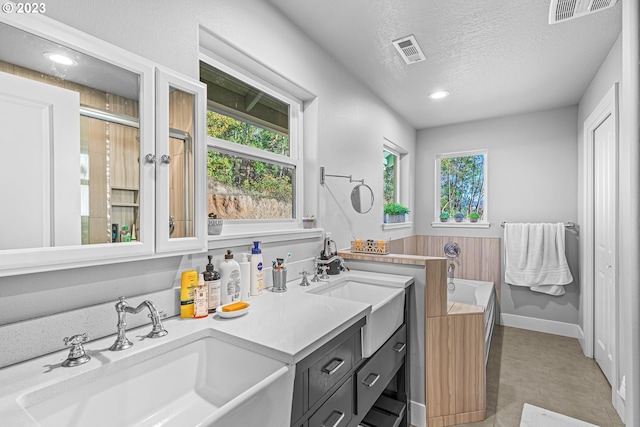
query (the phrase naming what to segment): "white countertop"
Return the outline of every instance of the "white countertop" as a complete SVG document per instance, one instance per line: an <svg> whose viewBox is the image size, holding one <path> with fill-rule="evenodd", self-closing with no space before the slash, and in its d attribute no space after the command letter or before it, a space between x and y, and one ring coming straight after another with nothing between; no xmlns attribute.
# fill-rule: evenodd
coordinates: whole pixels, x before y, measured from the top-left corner
<svg viewBox="0 0 640 427"><path fill-rule="evenodd" d="M356 279L374 284L405 288L413 282L413 277L358 271L353 271L330 277L329 281L314 283L307 287L299 287L300 279L287 283L288 292L276 293L266 290L262 295L251 298L249 312L240 317L225 320L216 314L200 319L180 319L176 317L164 320L163 324L169 333L166 337L155 339L144 338L150 330L150 324L127 331L127 336L135 345L127 350L114 352L107 349L115 339L115 335L89 342L84 345L86 351L92 358L87 364L71 368L61 367L61 363L67 358L68 350L64 350L0 369L0 419L2 426L37 425L22 408L18 402L25 394L45 388L52 394L67 387L69 380L77 385L94 379L98 376L135 364L199 338L209 336L222 340L278 360L289 365L294 365L370 313L372 307L367 304L307 293L307 291L329 286L345 280Z"/></svg>

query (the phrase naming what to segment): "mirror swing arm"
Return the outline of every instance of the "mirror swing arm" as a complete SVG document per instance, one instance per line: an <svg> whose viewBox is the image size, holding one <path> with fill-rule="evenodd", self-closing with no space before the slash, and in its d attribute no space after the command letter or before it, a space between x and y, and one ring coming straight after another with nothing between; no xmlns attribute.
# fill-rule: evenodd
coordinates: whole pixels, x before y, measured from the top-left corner
<svg viewBox="0 0 640 427"><path fill-rule="evenodd" d="M327 174L324 166L320 166L320 185L325 186L325 177L336 177L349 179L350 184L354 182L360 183L354 187L351 193L351 200L353 208L359 213L363 214L370 211L374 202L374 196L373 191L364 181L364 179L353 179L352 175L345 175ZM362 187L366 188L369 192L371 199L369 203L362 199L360 189Z"/></svg>

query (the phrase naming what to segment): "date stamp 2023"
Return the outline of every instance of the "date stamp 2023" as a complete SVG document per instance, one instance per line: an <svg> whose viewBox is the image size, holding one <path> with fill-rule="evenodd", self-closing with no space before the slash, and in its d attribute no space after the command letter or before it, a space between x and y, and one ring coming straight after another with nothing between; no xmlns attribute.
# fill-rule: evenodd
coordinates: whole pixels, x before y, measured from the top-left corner
<svg viewBox="0 0 640 427"><path fill-rule="evenodd" d="M13 13L18 14L42 14L46 13L46 4L42 2L38 3L37 2L27 3L17 3L7 2L1 5L2 12L9 14Z"/></svg>

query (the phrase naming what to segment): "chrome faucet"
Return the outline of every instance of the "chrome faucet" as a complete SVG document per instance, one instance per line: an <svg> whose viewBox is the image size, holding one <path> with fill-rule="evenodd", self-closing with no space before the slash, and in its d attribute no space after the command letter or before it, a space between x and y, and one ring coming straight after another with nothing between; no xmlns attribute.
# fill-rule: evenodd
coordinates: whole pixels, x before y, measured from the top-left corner
<svg viewBox="0 0 640 427"><path fill-rule="evenodd" d="M155 338L162 337L169 334L163 326L161 320L162 313L158 311L153 302L146 300L141 303L135 308L130 307L123 295L115 305L115 308L118 315L117 333L118 335L115 342L108 350L117 351L126 349L132 346L133 344L126 336L126 313L136 314L143 310L146 306L150 312L149 316L152 321L152 331L146 336L149 338Z"/></svg>
<svg viewBox="0 0 640 427"><path fill-rule="evenodd" d="M62 363L62 367L71 367L78 366L87 362L92 359L89 355L85 353L85 349L82 345L88 341L88 334L86 333L74 335L70 337L65 337L63 341L66 346L70 346L71 348L68 358Z"/></svg>
<svg viewBox="0 0 640 427"><path fill-rule="evenodd" d="M452 281L454 279L454 275L455 265L452 263L450 263L448 267L448 271L449 277Z"/></svg>

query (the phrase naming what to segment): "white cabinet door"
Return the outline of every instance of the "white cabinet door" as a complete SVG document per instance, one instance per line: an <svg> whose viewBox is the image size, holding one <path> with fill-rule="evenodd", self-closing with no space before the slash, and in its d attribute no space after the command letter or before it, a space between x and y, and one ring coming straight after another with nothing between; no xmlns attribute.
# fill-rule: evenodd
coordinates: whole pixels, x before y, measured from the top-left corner
<svg viewBox="0 0 640 427"><path fill-rule="evenodd" d="M0 72L0 128L2 144L2 154L0 158L0 200L3 207L0 211L0 250L79 245L81 241L80 186L79 97L76 92Z"/></svg>
<svg viewBox="0 0 640 427"><path fill-rule="evenodd" d="M201 83L168 71L158 69L156 75L156 233L156 251L160 253L169 252L199 252L207 250L206 207L206 146L205 141L206 87Z"/></svg>

